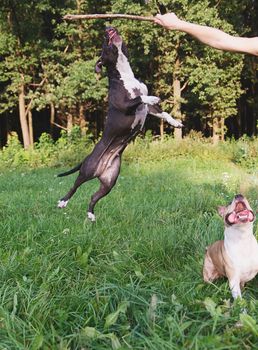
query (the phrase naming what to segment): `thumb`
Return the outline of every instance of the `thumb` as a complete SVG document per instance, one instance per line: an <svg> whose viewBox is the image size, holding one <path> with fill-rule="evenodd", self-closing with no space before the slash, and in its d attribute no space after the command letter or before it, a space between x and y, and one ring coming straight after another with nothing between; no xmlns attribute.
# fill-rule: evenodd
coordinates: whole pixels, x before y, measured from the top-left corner
<svg viewBox="0 0 258 350"><path fill-rule="evenodd" d="M161 20L162 16L162 15L158 13L157 15L156 13L155 19L157 19Z"/></svg>

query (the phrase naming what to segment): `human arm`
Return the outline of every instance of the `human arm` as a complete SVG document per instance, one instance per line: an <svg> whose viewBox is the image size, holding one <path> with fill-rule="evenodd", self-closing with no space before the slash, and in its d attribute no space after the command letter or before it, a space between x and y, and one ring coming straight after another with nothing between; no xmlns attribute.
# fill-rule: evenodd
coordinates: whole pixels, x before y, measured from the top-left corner
<svg viewBox="0 0 258 350"><path fill-rule="evenodd" d="M154 22L168 29L173 30L177 30L182 31L189 34L197 39L201 42L214 48L227 51L246 53L252 54L258 56L258 37L247 38L245 37L236 37L228 34L218 29L206 26L196 24L181 20L173 13L169 13L164 15L156 15Z"/></svg>

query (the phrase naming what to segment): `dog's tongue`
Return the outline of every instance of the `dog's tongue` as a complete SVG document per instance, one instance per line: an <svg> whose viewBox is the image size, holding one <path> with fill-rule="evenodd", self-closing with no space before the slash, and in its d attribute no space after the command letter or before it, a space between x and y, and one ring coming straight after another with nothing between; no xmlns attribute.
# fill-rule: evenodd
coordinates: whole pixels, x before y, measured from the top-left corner
<svg viewBox="0 0 258 350"><path fill-rule="evenodd" d="M229 224L233 224L236 223L236 216L235 212L233 212L229 214L227 218L227 220Z"/></svg>

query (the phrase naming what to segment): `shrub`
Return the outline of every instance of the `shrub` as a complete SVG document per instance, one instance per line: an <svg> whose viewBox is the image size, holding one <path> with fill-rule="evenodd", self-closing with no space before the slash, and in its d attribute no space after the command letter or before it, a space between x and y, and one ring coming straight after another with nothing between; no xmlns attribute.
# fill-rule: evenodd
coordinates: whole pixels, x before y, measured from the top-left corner
<svg viewBox="0 0 258 350"><path fill-rule="evenodd" d="M253 139L249 138L245 135L237 141L232 141L231 143L233 147L232 148L232 161L235 163L250 169L257 169L258 165L258 139L256 138Z"/></svg>
<svg viewBox="0 0 258 350"><path fill-rule="evenodd" d="M16 133L12 133L8 139L8 143L7 144L0 153L0 164L2 164L6 166L14 165L18 165L24 163L25 159L25 151L24 151Z"/></svg>
<svg viewBox="0 0 258 350"><path fill-rule="evenodd" d="M221 143L216 146L213 145L211 139L204 138L200 133L192 132L186 137L179 141L166 134L162 140L158 137L153 137L151 133L147 132L144 137L140 136L128 146L124 154L123 159L128 162L139 160L149 162L154 161L158 161L162 159L187 158L195 159L201 162L207 159L227 159L251 170L257 169L258 163L258 140L249 138L245 136L239 140L231 140ZM0 152L0 168L23 166L32 168L46 166L50 167L65 166L73 166L81 161L90 153L94 146L92 135L88 134L82 136L80 128L75 126L70 133L62 131L61 136L55 143L48 134L44 133L34 147L27 150L23 149L16 134L12 135L9 139L7 146Z"/></svg>

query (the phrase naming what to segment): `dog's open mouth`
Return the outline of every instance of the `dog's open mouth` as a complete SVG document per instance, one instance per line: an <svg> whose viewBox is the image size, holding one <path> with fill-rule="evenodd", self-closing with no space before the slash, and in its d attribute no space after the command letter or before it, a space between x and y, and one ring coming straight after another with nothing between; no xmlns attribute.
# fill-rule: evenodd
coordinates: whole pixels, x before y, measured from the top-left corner
<svg viewBox="0 0 258 350"><path fill-rule="evenodd" d="M116 29L111 27L110 27L106 29L106 34L108 41L108 45L114 44L113 43L113 42L117 37L118 39L119 35Z"/></svg>
<svg viewBox="0 0 258 350"><path fill-rule="evenodd" d="M235 208L233 212L227 214L225 218L225 220L228 225L241 224L254 221L254 215L253 211L248 209L246 205L243 201L238 201L235 206Z"/></svg>

